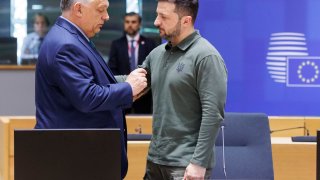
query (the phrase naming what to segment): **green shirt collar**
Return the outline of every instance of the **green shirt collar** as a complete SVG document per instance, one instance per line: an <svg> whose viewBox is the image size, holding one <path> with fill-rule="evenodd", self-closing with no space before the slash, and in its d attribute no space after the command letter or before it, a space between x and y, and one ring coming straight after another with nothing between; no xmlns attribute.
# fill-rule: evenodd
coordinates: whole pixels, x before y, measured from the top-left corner
<svg viewBox="0 0 320 180"><path fill-rule="evenodd" d="M196 30L188 36L177 45L177 47L183 51L184 51L194 43L194 41L195 41L201 37L198 31L199 30Z"/></svg>

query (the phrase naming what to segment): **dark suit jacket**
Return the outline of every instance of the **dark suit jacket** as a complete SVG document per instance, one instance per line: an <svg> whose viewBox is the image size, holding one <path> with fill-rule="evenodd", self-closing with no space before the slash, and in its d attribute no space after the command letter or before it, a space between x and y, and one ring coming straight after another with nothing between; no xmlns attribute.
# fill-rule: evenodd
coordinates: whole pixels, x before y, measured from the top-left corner
<svg viewBox="0 0 320 180"><path fill-rule="evenodd" d="M65 20L59 17L55 24L47 35L41 47L36 69L36 115L37 121L35 129L49 128L119 128L122 133L121 139L122 149L121 159L122 169L122 178L126 175L127 169L126 140L126 123L124 117L123 108L127 108L131 106L132 102L132 89L128 83L117 83L111 71L99 53L92 47L88 41L78 29Z"/></svg>
<svg viewBox="0 0 320 180"><path fill-rule="evenodd" d="M115 75L126 75L130 74L130 61L128 53L128 44L126 36L126 34L119 39L115 40L112 42L109 56L109 60L108 63L110 68ZM152 98L151 91L148 92L150 93L148 93L133 103L132 110L133 113L142 114L151 114L152 112ZM139 44L138 61L138 65L141 65L145 59L148 55L156 46L155 42L153 40L140 35Z"/></svg>

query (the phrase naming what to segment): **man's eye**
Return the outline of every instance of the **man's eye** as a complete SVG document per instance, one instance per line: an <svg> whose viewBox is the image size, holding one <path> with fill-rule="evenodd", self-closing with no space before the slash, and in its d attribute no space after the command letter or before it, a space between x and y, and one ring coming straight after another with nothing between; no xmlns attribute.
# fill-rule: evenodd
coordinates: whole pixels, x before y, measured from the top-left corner
<svg viewBox="0 0 320 180"><path fill-rule="evenodd" d="M98 9L99 12L104 12L106 10L104 9Z"/></svg>

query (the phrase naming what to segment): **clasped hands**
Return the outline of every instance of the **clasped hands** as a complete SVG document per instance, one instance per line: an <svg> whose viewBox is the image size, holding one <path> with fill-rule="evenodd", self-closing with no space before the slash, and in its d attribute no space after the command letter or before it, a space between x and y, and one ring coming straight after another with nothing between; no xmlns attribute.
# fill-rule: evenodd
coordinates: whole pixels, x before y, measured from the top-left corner
<svg viewBox="0 0 320 180"><path fill-rule="evenodd" d="M143 95L143 90L145 90L147 86L147 77L146 79L147 72L145 69L141 68L138 68L134 70L127 76L126 81L126 82L130 84L131 88L132 88L133 98L134 101L139 98Z"/></svg>

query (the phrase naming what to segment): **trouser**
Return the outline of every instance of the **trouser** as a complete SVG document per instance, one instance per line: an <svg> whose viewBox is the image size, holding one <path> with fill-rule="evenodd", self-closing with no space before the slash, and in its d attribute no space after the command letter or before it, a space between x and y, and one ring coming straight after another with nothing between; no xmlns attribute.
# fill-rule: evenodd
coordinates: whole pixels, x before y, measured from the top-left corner
<svg viewBox="0 0 320 180"><path fill-rule="evenodd" d="M148 161L147 162L145 175L143 179L146 180L183 180L184 175L186 168L186 167L167 166L163 165L156 164L152 162ZM209 180L210 179L211 171L213 169L207 169L205 175L205 180Z"/></svg>

